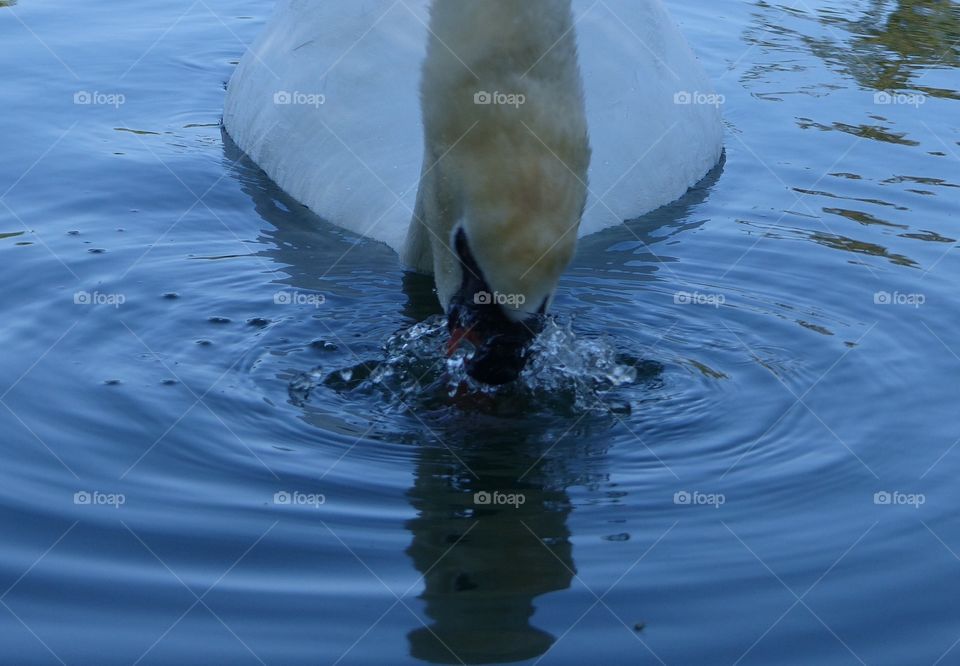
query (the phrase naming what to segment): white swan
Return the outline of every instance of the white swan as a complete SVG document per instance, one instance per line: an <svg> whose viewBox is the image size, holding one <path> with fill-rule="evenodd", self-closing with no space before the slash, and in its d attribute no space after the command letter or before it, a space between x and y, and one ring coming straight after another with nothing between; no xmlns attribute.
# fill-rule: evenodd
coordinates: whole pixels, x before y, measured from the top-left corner
<svg viewBox="0 0 960 666"><path fill-rule="evenodd" d="M236 143L292 196L337 225L387 243L413 268L434 272L440 302L449 313L455 345L466 329L479 348L470 368L474 376L494 384L509 380L522 368L524 343L531 337L530 317L546 310L560 274L573 255L577 236L611 227L676 199L718 162L722 149L722 128L717 107L709 104L710 84L659 0L352 0L279 0L271 22L238 66L228 88L223 124Z"/></svg>

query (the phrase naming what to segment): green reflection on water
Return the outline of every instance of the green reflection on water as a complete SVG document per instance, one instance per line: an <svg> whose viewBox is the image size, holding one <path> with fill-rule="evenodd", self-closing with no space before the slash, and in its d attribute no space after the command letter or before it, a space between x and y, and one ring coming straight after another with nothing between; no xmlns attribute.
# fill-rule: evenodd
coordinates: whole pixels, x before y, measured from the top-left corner
<svg viewBox="0 0 960 666"><path fill-rule="evenodd" d="M828 38L810 38L806 40L814 53L830 63L840 64L861 86L878 90L918 90L932 96L960 99L960 93L954 90L922 86L918 81L929 68L956 67L960 62L960 7L949 0L875 0L859 18L849 19L837 13L822 11L818 17L821 23L831 29ZM841 28L852 37L848 40L839 40L834 28Z"/></svg>

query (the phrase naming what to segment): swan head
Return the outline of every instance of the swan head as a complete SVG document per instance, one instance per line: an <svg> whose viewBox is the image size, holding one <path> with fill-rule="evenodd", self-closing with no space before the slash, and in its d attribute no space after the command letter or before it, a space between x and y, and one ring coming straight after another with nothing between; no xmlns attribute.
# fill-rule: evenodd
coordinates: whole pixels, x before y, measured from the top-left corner
<svg viewBox="0 0 960 666"><path fill-rule="evenodd" d="M471 377L486 384L499 385L516 380L527 362L530 345L540 330L561 275L575 253L577 232L586 194L586 185L561 164L535 166L533 179L519 177L511 183L495 177L498 189L487 197L477 196L467 199L475 205L465 210L461 223L454 226L451 236L448 270L438 272L438 291L447 313L451 353L466 339L474 345L475 353L466 362L466 370Z"/></svg>
<svg viewBox="0 0 960 666"><path fill-rule="evenodd" d="M570 0L459 2L455 0L435 0L431 5L431 38L424 64L421 88L425 149L417 207L404 254L408 266L433 270L440 302L447 314L451 351L466 339L477 349L466 362L466 371L476 380L489 384L504 384L519 377L562 274L575 252L578 229L586 200L590 149L585 104Z"/></svg>

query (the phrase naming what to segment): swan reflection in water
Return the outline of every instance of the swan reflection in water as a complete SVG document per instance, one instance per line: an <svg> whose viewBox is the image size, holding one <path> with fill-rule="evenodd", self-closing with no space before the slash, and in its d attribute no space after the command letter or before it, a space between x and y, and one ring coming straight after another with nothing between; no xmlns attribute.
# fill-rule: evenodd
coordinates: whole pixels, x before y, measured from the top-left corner
<svg viewBox="0 0 960 666"><path fill-rule="evenodd" d="M577 570L568 522L572 509L568 487L598 488L609 482L604 432L617 422L610 414L584 417L541 409L537 419L528 418L523 403L497 410L483 403L438 410L435 399L408 397L416 417L397 417L411 432L393 437L418 443L413 454L413 484L406 494L417 516L404 523L412 538L405 552L422 578L425 617L407 633L411 656L432 663L505 663L531 659L549 652L558 637L536 625L536 606L547 595L570 588ZM263 229L260 255L274 263L285 287L326 290L331 280L353 275L358 267L366 267L382 281L385 265L396 266L397 292L406 296L401 303L393 302L398 320L420 321L440 311L429 277L400 272L395 254L380 243L354 239L309 213L278 189L255 164L246 158L224 132L225 167L232 172L262 218L271 226ZM630 275L630 288L643 288L642 282L655 279L658 261L673 259L656 255L647 271L634 266L640 253L649 258L652 247L703 224L690 219L691 210L703 202L722 172L723 162L681 200L625 225L584 238L574 270L615 271L619 281ZM313 400L301 405L303 420L326 431L338 417ZM326 275L335 261L340 261L334 273ZM427 438L424 418L433 436ZM317 391L335 390L321 385Z"/></svg>
<svg viewBox="0 0 960 666"><path fill-rule="evenodd" d="M550 446L533 433L517 433L515 423L501 423L500 428L482 425L484 436L467 442L463 437L442 444L418 449L414 484L407 494L418 516L405 524L413 536L407 554L423 577L426 626L416 628L408 634L411 656L434 663L496 663L531 659L548 651L555 637L533 624L536 597L569 588L576 570L567 520L572 507L565 487L576 480L574 469L583 462L582 451L557 466L540 467L539 457ZM579 479L581 483L597 482L603 479Z"/></svg>

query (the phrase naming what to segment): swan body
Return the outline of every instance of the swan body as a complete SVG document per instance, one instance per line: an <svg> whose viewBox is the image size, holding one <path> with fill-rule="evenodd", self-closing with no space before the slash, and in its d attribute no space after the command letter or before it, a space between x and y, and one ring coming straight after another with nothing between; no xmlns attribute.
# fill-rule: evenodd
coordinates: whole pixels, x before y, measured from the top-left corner
<svg viewBox="0 0 960 666"><path fill-rule="evenodd" d="M717 163L722 153L722 123L707 80L683 38L659 0L356 0L346 3L323 0L278 0L272 20L238 65L228 87L223 123L235 142L289 194L334 224L390 245L411 268L434 273L439 299L451 317L451 330L485 330L488 338L515 341L530 336L512 329L546 310L560 275L574 253L577 237L618 224L677 199Z"/></svg>
<svg viewBox="0 0 960 666"><path fill-rule="evenodd" d="M415 206L424 151L420 101L421 70L428 44L429 0L351 0L278 0L271 20L242 59L229 83L223 123L234 141L289 194L335 225L384 242L400 253ZM593 157L589 172L590 193L579 231L580 236L613 226L677 199L719 161L722 148L722 128L719 111L709 104L675 104L675 95L709 94L713 88L660 0L573 0L573 9ZM274 95L299 93L302 103L274 104ZM485 31L496 44L502 35L499 25ZM310 95L323 95L323 104L312 105ZM482 26L463 26L467 33L481 30Z"/></svg>

